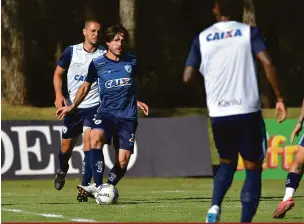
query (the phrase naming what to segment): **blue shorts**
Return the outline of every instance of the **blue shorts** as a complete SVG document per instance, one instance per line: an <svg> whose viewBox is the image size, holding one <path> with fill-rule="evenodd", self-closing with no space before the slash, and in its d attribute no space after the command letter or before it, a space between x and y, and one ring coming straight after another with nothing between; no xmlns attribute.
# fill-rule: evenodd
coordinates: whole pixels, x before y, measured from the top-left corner
<svg viewBox="0 0 304 224"><path fill-rule="evenodd" d="M304 133L299 143L299 146L300 144L303 148L304 146Z"/></svg>
<svg viewBox="0 0 304 224"><path fill-rule="evenodd" d="M65 116L63 123L64 127L62 129L62 138L65 139L70 139L77 136L83 132L84 127L88 127L91 128L93 124L93 120L94 116L97 112L99 105L96 106L88 108L81 108L77 109L74 113Z"/></svg>
<svg viewBox="0 0 304 224"><path fill-rule="evenodd" d="M133 153L134 146L135 140L135 134L137 127L138 123L137 119L129 119L115 116L114 114L108 113L101 113L96 115L94 119L94 121L92 129L96 129L95 128L104 130L105 134L106 142L109 142L109 140L117 135L118 135L119 139L119 148L131 151Z"/></svg>
<svg viewBox="0 0 304 224"><path fill-rule="evenodd" d="M267 146L267 142L265 124L260 111L254 113L246 114L229 116L221 117L215 117L211 118L213 134L215 142L220 158L232 160L237 161L239 152L244 160L248 160L253 162L257 162L262 161L265 157Z"/></svg>

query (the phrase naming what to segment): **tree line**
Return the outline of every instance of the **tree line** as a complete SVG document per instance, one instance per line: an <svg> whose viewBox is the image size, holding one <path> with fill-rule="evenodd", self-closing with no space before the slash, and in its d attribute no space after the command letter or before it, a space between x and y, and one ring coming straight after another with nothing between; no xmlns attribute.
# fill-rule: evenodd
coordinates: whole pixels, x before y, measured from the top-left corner
<svg viewBox="0 0 304 224"><path fill-rule="evenodd" d="M2 89L2 99L9 104L43 106L53 106L54 96L52 79L57 60L66 46L82 42L82 30L85 19L100 19L103 29L113 24L122 23L129 31L131 35L129 50L137 54L138 60L137 86L139 99L148 103L152 107L166 108L181 107L206 107L203 78L199 76L191 85L186 85L180 80L186 58L193 38L201 31L215 22L212 12L213 1L191 0L160 0L156 1L140 0L57 0L52 1L44 0L2 0L2 31L1 85ZM245 0L243 21L249 24L258 26L264 36L268 47L277 69L283 93L288 106L300 106L304 91L304 46L302 42L302 20L301 10L304 6L304 2L300 0L289 1L279 0ZM258 66L263 106L268 107L273 106L275 99L271 89L265 79L262 69Z"/></svg>

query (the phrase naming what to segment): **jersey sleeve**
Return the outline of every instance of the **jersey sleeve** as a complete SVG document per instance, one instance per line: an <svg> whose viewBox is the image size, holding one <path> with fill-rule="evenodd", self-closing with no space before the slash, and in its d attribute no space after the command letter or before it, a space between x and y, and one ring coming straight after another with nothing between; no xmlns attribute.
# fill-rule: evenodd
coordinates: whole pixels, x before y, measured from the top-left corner
<svg viewBox="0 0 304 224"><path fill-rule="evenodd" d="M187 59L186 62L185 66L190 66L199 69L201 62L201 55L200 50L199 37L196 37L193 41L191 46L189 54Z"/></svg>
<svg viewBox="0 0 304 224"><path fill-rule="evenodd" d="M261 52L267 50L267 48L263 38L261 34L257 28L255 27L250 27L251 39L252 52L256 55Z"/></svg>
<svg viewBox="0 0 304 224"><path fill-rule="evenodd" d="M86 78L86 82L92 83L96 81L97 77L97 71L95 65L93 61L91 61L91 62L88 69L88 74Z"/></svg>
<svg viewBox="0 0 304 224"><path fill-rule="evenodd" d="M64 69L68 69L68 68L70 65L72 57L73 51L73 50L72 46L70 46L66 48L59 59L57 65Z"/></svg>

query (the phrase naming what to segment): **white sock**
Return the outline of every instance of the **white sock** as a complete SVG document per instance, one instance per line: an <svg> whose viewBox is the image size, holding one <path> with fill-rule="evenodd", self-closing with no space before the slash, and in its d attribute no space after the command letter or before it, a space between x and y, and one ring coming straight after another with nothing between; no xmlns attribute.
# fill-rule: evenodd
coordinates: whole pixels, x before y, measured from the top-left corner
<svg viewBox="0 0 304 224"><path fill-rule="evenodd" d="M293 197L294 193L295 193L295 189L290 187L287 187L285 193L285 197L284 195L283 201L287 201L289 198Z"/></svg>

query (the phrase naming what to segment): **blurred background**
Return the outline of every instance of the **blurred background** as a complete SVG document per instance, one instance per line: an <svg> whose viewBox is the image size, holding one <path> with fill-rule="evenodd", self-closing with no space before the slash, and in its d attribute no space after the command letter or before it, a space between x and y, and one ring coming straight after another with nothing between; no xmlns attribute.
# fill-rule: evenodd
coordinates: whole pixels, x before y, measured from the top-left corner
<svg viewBox="0 0 304 224"><path fill-rule="evenodd" d="M129 31L132 38L128 49L138 55L138 69L137 86L139 99L149 104L153 108L200 107L206 107L202 77L197 77L196 81L189 85L185 85L181 80L181 76L186 58L193 38L201 31L216 22L212 13L213 0L207 0L64 0L2 0L1 43L2 53L1 57L2 87L1 96L4 103L16 105L30 105L40 107L48 107L53 105L54 95L52 79L57 60L62 52L67 46L79 43L83 41L82 30L85 19L97 19L101 21L103 30L109 26L121 22ZM262 31L277 69L281 86L287 106L296 107L301 105L303 95L304 67L303 22L303 0L286 1L282 0L245 0L244 16L243 21L256 26ZM275 99L271 89L265 79L263 73L260 69L261 93L264 108L273 107Z"/></svg>

